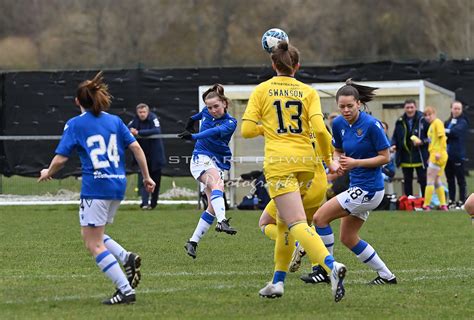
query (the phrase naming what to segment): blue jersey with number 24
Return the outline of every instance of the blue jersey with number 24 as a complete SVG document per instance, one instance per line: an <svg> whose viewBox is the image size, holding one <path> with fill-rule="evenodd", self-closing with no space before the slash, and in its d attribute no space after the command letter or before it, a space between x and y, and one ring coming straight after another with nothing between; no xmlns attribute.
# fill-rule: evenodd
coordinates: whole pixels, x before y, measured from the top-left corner
<svg viewBox="0 0 474 320"><path fill-rule="evenodd" d="M78 151L82 166L82 179L81 198L86 199L96 199L119 200L123 200L126 187L125 156L125 149L136 140L119 117L103 112L99 116L95 116L90 112L86 112L78 116L70 119L65 126L62 138L55 153L69 158L74 149Z"/></svg>

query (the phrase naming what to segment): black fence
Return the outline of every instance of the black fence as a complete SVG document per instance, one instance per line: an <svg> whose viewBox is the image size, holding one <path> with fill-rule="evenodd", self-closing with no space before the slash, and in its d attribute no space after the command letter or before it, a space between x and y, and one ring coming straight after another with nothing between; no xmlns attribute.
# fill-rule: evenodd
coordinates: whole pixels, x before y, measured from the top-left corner
<svg viewBox="0 0 474 320"><path fill-rule="evenodd" d="M173 69L151 70L142 69L126 70L105 70L105 77L114 98L110 113L120 116L126 124L132 119L137 104L141 102L147 103L160 119L163 134L174 134L180 132L187 118L198 110L198 86L219 83L226 85L237 84L256 84L268 79L274 74L269 67L238 67L229 68ZM74 96L78 84L85 79L90 79L97 71L59 71L55 72L14 72L0 74L0 136L16 136L61 135L65 122L70 118L79 114L79 110L74 103ZM464 103L466 107L465 112L472 123L474 116L474 87L474 61L438 61L384 62L326 67L304 67L297 74L298 79L307 83L344 81L348 78L358 81L380 81L424 79L455 92L456 98ZM50 163L58 140L31 140L9 141L0 140L0 174L7 175L37 176L39 171ZM192 153L193 144L172 138L164 140L167 158L187 157ZM172 160L163 171L165 175L180 176L189 174L188 165L185 161ZM63 177L80 174L80 166L78 158L74 157L61 172ZM474 148L468 148L468 157L474 159ZM474 141L473 135L468 136L468 145L472 145ZM468 161L468 168L472 169L474 164ZM130 159L128 169L133 170Z"/></svg>

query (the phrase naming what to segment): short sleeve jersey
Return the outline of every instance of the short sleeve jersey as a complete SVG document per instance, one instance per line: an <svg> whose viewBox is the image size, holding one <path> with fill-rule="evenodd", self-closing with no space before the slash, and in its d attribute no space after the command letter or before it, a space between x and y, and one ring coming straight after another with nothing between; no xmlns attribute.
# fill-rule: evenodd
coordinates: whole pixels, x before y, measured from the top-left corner
<svg viewBox="0 0 474 320"><path fill-rule="evenodd" d="M289 76L276 76L256 86L251 96L242 119L257 123L261 123L264 129L265 151L264 169L266 177L286 175L294 172L313 171L315 166L315 155L310 139L310 119L314 116L322 116L319 96L315 89Z"/></svg>
<svg viewBox="0 0 474 320"><path fill-rule="evenodd" d="M333 146L337 149L342 150L346 156L356 159L365 159L372 158L378 155L378 152L386 149L390 146L382 125L379 120L364 112L360 112L358 119L351 125L341 116L337 117L333 123ZM356 167L351 170L349 174L350 180L350 187L359 187L370 192L376 192L384 189L384 184L382 174L381 167L372 168Z"/></svg>
<svg viewBox="0 0 474 320"><path fill-rule="evenodd" d="M65 126L63 134L55 153L69 158L74 149L78 151L82 166L82 177L81 198L86 199L96 199L119 200L123 199L126 187L125 154L125 149L136 140L119 117L103 112L98 116L94 116L91 112L86 112L78 116L70 119Z"/></svg>

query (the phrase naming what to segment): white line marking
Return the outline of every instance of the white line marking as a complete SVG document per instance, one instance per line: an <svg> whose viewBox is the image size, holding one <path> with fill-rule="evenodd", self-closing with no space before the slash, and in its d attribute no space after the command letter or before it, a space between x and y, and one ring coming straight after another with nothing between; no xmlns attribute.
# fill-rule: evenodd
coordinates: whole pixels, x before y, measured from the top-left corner
<svg viewBox="0 0 474 320"><path fill-rule="evenodd" d="M45 297L33 300L19 300L21 299L3 301L1 304L27 304L36 303L53 302L70 301L92 299L104 299L108 298L104 294L98 295L81 295L61 296ZM249 284L229 285L223 284L204 286L200 286L200 290L222 290L242 288L251 290L255 290L255 296L257 296L257 291L263 284L256 283L254 284ZM154 288L139 290L137 290L137 295L148 294L172 293L184 291L188 292L196 288L184 286L182 287ZM416 281L414 282L430 280L451 279L470 278L472 275L464 274L451 274L453 275L439 276L429 276L415 277L411 279L405 278L402 280L405 282ZM361 284L366 285L368 280L357 279L355 280L350 280L344 282L347 284ZM295 287L300 284L292 283L290 287ZM302 282L301 285L305 286Z"/></svg>
<svg viewBox="0 0 474 320"><path fill-rule="evenodd" d="M257 275L271 275L273 271L269 270L270 271L213 271L191 272L186 271L178 272L146 272L143 274L147 277L162 277L201 276L234 276ZM40 278L49 279L78 279L91 277L91 274L74 274L70 275L62 274L64 275L50 274L34 274L16 275L9 273L5 274L0 274L0 279L42 279ZM474 268L466 267L451 267L443 269L403 269L399 270L395 269L393 270L395 274L410 274L427 273L464 272L474 272ZM361 274L374 273L374 270L364 269L359 269L357 270L349 270L350 274Z"/></svg>

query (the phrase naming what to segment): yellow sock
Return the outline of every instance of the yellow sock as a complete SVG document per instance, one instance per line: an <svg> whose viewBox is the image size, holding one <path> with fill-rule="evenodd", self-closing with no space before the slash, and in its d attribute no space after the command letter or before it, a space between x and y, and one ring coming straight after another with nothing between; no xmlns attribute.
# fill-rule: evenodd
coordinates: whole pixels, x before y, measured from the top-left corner
<svg viewBox="0 0 474 320"><path fill-rule="evenodd" d="M446 205L446 200L444 187L442 185L436 188L436 193L439 199L440 203L440 205Z"/></svg>
<svg viewBox="0 0 474 320"><path fill-rule="evenodd" d="M431 202L432 197L434 190L434 185L426 185L425 190L424 206L429 206Z"/></svg>
<svg viewBox="0 0 474 320"><path fill-rule="evenodd" d="M277 230L277 225L275 224L268 224L263 226L263 230L262 230L265 235L266 236L271 240L276 240L277 238L278 231Z"/></svg>
<svg viewBox="0 0 474 320"><path fill-rule="evenodd" d="M302 222L293 225L290 229L290 233L304 248L308 255L312 265L318 264L322 266L329 274L331 272L331 268L326 264L326 257L330 255L322 240L313 228L309 227L307 223L302 221Z"/></svg>
<svg viewBox="0 0 474 320"><path fill-rule="evenodd" d="M277 231L277 236L275 242L274 259L275 267L275 271L281 271L288 272L289 268L289 263L291 262L292 254L295 248L294 244L295 240L289 231L286 224L278 220L276 227Z"/></svg>

